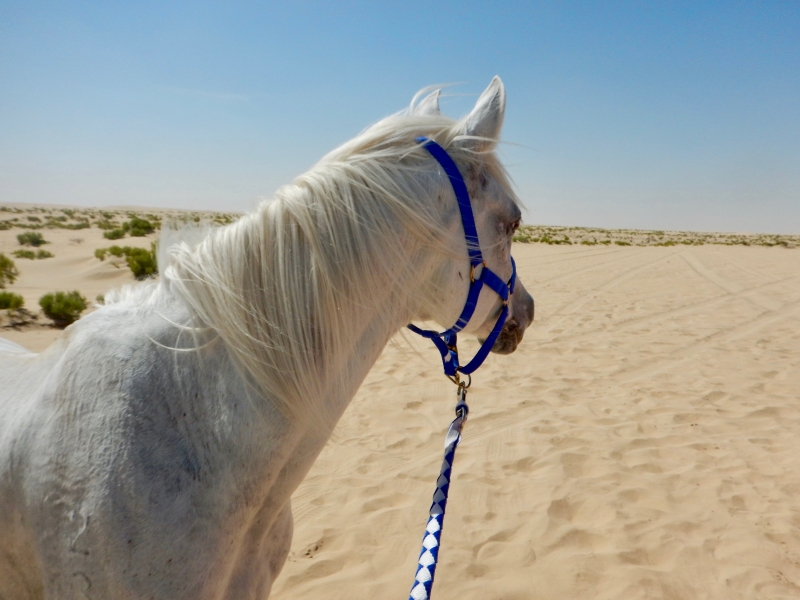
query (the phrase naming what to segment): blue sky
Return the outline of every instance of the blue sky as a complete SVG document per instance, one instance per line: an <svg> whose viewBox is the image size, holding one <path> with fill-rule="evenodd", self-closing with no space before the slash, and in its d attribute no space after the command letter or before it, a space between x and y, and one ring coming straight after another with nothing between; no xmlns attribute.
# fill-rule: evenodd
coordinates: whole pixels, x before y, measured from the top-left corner
<svg viewBox="0 0 800 600"><path fill-rule="evenodd" d="M0 2L0 201L90 205L134 205L245 211L375 120L405 107L418 88L454 82L441 106L454 117L466 112L494 74L502 76L509 96L502 153L527 208L526 222L565 225L800 233L800 2L352 2L154 3Z"/></svg>

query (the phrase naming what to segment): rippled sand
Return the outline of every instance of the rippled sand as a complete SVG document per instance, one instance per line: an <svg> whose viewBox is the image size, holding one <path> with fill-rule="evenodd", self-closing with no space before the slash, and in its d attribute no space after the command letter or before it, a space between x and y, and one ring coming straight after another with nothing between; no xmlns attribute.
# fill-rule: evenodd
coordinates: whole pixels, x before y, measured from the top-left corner
<svg viewBox="0 0 800 600"><path fill-rule="evenodd" d="M472 411L457 455L434 599L746 599L800 598L800 250L777 247L707 246L641 247L515 244L519 274L536 299L536 320L516 354L492 357L476 376L469 396ZM443 378L433 347L404 335L388 347L345 414L336 433L294 497L295 535L290 557L272 592L276 600L406 598L410 588L454 398L454 386ZM16 262L23 272L13 287L34 308L41 292L77 288L91 299L111 286L134 281L128 269L94 259L93 248L110 245L97 229L45 232L55 259ZM0 333L37 351L47 346L60 332L42 326ZM0 251L17 248L14 231L0 231ZM149 238L126 239L125 243L149 244Z"/></svg>
<svg viewBox="0 0 800 600"><path fill-rule="evenodd" d="M515 355L494 356L477 375L469 397L472 410L456 460L434 593L435 599L733 599L800 598L800 250L749 247L612 248L517 245L514 250L521 276L536 298L536 321ZM403 341L389 346L341 421L335 436L293 498L296 526L291 556L274 588L274 598L364 599L408 597L453 400L453 386L441 377L434 350L413 340L417 355Z"/></svg>

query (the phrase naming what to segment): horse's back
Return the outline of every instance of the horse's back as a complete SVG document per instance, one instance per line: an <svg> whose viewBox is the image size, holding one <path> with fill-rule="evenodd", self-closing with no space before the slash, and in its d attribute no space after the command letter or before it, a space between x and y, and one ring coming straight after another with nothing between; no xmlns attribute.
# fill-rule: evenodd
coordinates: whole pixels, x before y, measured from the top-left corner
<svg viewBox="0 0 800 600"><path fill-rule="evenodd" d="M81 555L68 548L59 548L63 539L74 539L81 527L80 502L76 501L84 492L86 474L80 472L80 465L91 465L85 452L103 433L93 423L103 419L110 428L114 425L113 414L104 412L104 402L87 391L111 376L107 372L121 369L118 361L103 361L99 352L112 340L125 348L125 343L119 343L121 327L111 328L105 320L90 315L66 330L58 341L40 354L33 353L18 344L3 339L0 348L0 598L38 599L44 597L81 597L66 591L86 584L72 576L68 560L52 565L49 554L71 558ZM57 580L70 579L66 584Z"/></svg>
<svg viewBox="0 0 800 600"><path fill-rule="evenodd" d="M0 338L0 598L29 599L38 599L43 597L43 589L36 549L36 542L30 528L25 525L23 478L24 464L28 458L25 454L23 438L34 416L37 392L52 367L53 352L45 356L31 352L22 346L4 338Z"/></svg>
<svg viewBox="0 0 800 600"><path fill-rule="evenodd" d="M34 353L23 346L0 336L0 447L4 438L3 425L9 426L9 415L12 411L16 416L26 406L30 405L34 396L53 368L63 350L63 342L57 342L43 353Z"/></svg>

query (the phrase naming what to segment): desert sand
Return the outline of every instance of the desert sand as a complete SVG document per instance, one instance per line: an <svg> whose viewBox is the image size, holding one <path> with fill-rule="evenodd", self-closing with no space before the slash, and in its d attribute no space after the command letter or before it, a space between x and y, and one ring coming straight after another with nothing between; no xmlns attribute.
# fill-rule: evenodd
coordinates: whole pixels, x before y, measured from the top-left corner
<svg viewBox="0 0 800 600"><path fill-rule="evenodd" d="M492 356L474 377L468 399L472 410L456 458L433 597L437 599L763 599L800 598L800 249L684 244L669 246L514 244L519 275L536 299L536 320L514 355ZM291 553L270 597L281 600L406 598L411 586L446 429L452 417L455 387L443 377L437 354L429 343L401 334L389 344L341 420L335 434L294 496L295 533ZM134 282L129 270L93 258L94 248L110 245L99 229L44 232L55 258L37 261L16 260L22 276L9 289L23 295L32 309L43 291L79 288L89 299L113 286ZM0 335L39 351L61 333L41 325L17 331L2 328ZM17 229L0 232L0 253L16 249ZM462 342L462 353L476 347Z"/></svg>

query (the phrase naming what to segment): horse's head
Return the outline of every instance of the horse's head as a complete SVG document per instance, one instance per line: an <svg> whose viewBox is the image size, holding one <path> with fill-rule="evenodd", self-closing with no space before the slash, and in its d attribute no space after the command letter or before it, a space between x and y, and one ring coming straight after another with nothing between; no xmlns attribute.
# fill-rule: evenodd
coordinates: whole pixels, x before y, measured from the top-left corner
<svg viewBox="0 0 800 600"><path fill-rule="evenodd" d="M487 267L505 281L510 280L513 272L511 253L512 238L520 222L521 210L506 175L494 152L503 123L505 107L505 91L501 80L496 76L480 97L472 111L455 125L460 130L447 149L457 164L466 184L469 194L482 254ZM447 302L446 315L436 319L446 327L450 327L462 311L471 275L477 275L467 259L463 225L453 204L453 191L449 189L439 197L448 205L441 208L448 216L447 227L458 247L465 248L461 258L453 259L441 274L450 297ZM507 354L514 351L534 317L534 301L517 276L513 292L508 300L508 316L499 336L492 347L493 352ZM493 291L484 287L472 317L463 331L475 335L483 342L490 334L502 310L503 300ZM417 104L416 114L438 114L438 90ZM443 187L451 187L447 181Z"/></svg>

